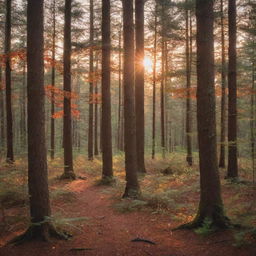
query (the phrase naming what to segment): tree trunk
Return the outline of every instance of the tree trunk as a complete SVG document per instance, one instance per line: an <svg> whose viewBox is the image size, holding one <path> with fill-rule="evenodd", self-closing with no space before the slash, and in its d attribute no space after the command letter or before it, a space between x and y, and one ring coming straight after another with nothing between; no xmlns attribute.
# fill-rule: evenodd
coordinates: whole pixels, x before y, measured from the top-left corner
<svg viewBox="0 0 256 256"><path fill-rule="evenodd" d="M12 1L10 0L6 0L6 13L5 34L5 53L6 57L5 62L5 72L6 94L6 130L7 148L7 152L6 161L9 163L13 163L14 161L13 144L13 119L12 108L12 104L11 73L11 61L10 57L11 45L11 19Z"/></svg>
<svg viewBox="0 0 256 256"><path fill-rule="evenodd" d="M93 9L94 1L92 0L90 0L90 43L89 62L89 114L88 133L88 160L92 161L93 159L93 90L94 78L93 74L94 70L93 63L93 51L94 31L94 13L93 15L94 7Z"/></svg>
<svg viewBox="0 0 256 256"><path fill-rule="evenodd" d="M138 172L142 173L146 172L144 155L145 133L145 125L144 102L144 4L145 0L135 0L135 21L136 41L136 45L135 68L135 84L136 118L136 134L137 154L137 158Z"/></svg>
<svg viewBox="0 0 256 256"><path fill-rule="evenodd" d="M255 97L256 98L255 94L252 93L251 96L251 113L250 120L251 138L251 151L252 165L253 181L253 185L255 182L256 159L256 148L255 150L256 142L256 101ZM255 83L256 68L255 59L252 63L252 91L255 91L256 88Z"/></svg>
<svg viewBox="0 0 256 256"><path fill-rule="evenodd" d="M121 138L122 140L121 133L121 124L122 116L121 118L122 110L122 78L121 74L122 70L122 60L121 45L122 33L121 24L120 26L119 37L119 41L118 58L118 68L119 66L118 73L118 119L117 136L117 149L120 150L121 150Z"/></svg>
<svg viewBox="0 0 256 256"><path fill-rule="evenodd" d="M162 155L164 159L165 157L165 112L165 82L164 84L165 78L165 46L165 17L164 19L165 13L165 9L164 11L165 6L163 2L161 5L161 12L162 16L161 25L162 26L161 31L162 29L161 34L162 38L161 39L161 80L160 99L161 119L161 141Z"/></svg>
<svg viewBox="0 0 256 256"><path fill-rule="evenodd" d="M134 35L133 12L133 0L123 0L123 21L124 43L124 75L123 79L124 87L124 130L125 152L125 159L126 181L126 185L125 192L123 197L136 197L139 195L140 191L139 185L137 177L137 165L136 142L136 131L135 108L134 79Z"/></svg>
<svg viewBox="0 0 256 256"><path fill-rule="evenodd" d="M154 39L153 62L153 107L152 114L153 112L152 121L152 159L156 158L155 157L155 144L156 124L156 69L157 45L157 3L155 6L155 11L154 30Z"/></svg>
<svg viewBox="0 0 256 256"><path fill-rule="evenodd" d="M95 103L94 120L94 154L95 156L99 155L98 142L98 106L99 102L98 95L98 78L95 78L95 83L94 87L95 91ZM98 70L98 53L96 56L96 61L95 74L97 74Z"/></svg>
<svg viewBox="0 0 256 256"><path fill-rule="evenodd" d="M21 110L20 115L21 113L20 120L20 125L21 143L22 149L25 149L26 147L27 138L26 135L26 101L27 103L26 94L26 67L27 65L25 60L23 63L22 86L21 99Z"/></svg>
<svg viewBox="0 0 256 256"><path fill-rule="evenodd" d="M221 76L222 93L221 96L221 127L220 146L220 150L219 167L224 168L225 166L225 153L226 133L226 67L225 48L225 40L224 21L223 1L224 0L221 0L221 36L222 56Z"/></svg>
<svg viewBox="0 0 256 256"><path fill-rule="evenodd" d="M192 166L193 162L192 153L192 142L191 135L192 131L191 126L191 113L192 115L191 106L191 96L190 92L191 86L191 68L190 59L191 61L190 52L190 38L193 35L189 35L189 12L186 6L185 17L186 15L186 135L187 151L187 155L186 160L189 166Z"/></svg>
<svg viewBox="0 0 256 256"><path fill-rule="evenodd" d="M71 105L71 4L72 0L65 0L65 14L64 37L64 78L63 76L64 84L64 90L66 95L64 98L64 122L63 133L64 155L64 172L61 178L66 179L75 179L75 174L73 168L73 162L72 139L72 128Z"/></svg>
<svg viewBox="0 0 256 256"><path fill-rule="evenodd" d="M0 65L0 131L1 135L0 140L0 151L2 151L5 147L5 124L4 105L4 94L3 83L2 72L2 68Z"/></svg>
<svg viewBox="0 0 256 256"><path fill-rule="evenodd" d="M215 226L219 228L226 228L228 222L226 216L224 218L222 198L221 200L220 182L217 163L216 126L215 108L216 106L215 100L214 77L214 50L213 27L214 14L213 13L213 4L214 0L204 1L206 0L196 0L196 7L197 29L197 74L198 78L197 99L197 120L198 130L199 152L200 176L200 201L198 213L195 219L189 226L193 228L204 225L205 221L210 221L211 226Z"/></svg>
<svg viewBox="0 0 256 256"><path fill-rule="evenodd" d="M51 84L54 89L55 85L55 56L56 38L56 9L55 0L53 0L53 7L52 5L53 11L53 22L52 47L52 67L51 80ZM50 141L51 153L50 153L52 161L54 159L55 151L55 120L53 117L55 110L54 93L52 90L51 105L51 134Z"/></svg>
<svg viewBox="0 0 256 256"><path fill-rule="evenodd" d="M103 19L102 26L102 123L101 121L102 129L101 127L102 135L102 152L103 164L102 177L103 179L108 178L112 178L113 174L112 159L112 138L111 115L111 40L110 17L110 0L102 0L102 21Z"/></svg>
<svg viewBox="0 0 256 256"><path fill-rule="evenodd" d="M228 159L227 178L238 178L238 174L237 151L237 87L236 68L237 70L236 63L236 5L236 0L229 0L228 5L229 5L228 9L229 29L229 46L228 53L229 57L228 68L228 88L229 92L228 99Z"/></svg>
<svg viewBox="0 0 256 256"><path fill-rule="evenodd" d="M27 15L27 29L28 33L27 46L28 78L27 86L28 100L27 110L28 114L28 180L30 207L31 226L29 228L25 233L12 240L13 243L20 243L30 239L49 240L50 235L61 237L54 229L50 221L51 212L49 200L48 178L47 165L47 157L45 139L45 120L44 97L44 64L43 53L44 55L43 34L43 8L44 0L28 0Z"/></svg>

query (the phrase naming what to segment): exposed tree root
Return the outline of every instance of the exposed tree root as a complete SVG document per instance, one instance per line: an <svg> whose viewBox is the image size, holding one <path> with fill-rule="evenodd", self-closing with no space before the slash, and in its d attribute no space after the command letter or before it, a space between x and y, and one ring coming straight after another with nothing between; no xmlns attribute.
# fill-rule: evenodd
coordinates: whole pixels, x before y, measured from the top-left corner
<svg viewBox="0 0 256 256"><path fill-rule="evenodd" d="M72 235L62 231L62 232L56 230L53 225L52 225L48 223L44 223L40 225L32 225L22 234L9 241L7 244L19 245L24 243L27 242L35 240L47 242L49 242L51 237L52 238L63 240L68 240L71 236Z"/></svg>
<svg viewBox="0 0 256 256"><path fill-rule="evenodd" d="M178 230L188 229L189 230L200 228L204 226L207 221L208 223L210 219L210 224L209 228L210 228L213 230L222 230L227 229L233 227L233 226L230 221L226 216L222 215L212 216L213 217L207 216L203 217L198 215L192 222L186 223L179 226L173 229L173 231Z"/></svg>

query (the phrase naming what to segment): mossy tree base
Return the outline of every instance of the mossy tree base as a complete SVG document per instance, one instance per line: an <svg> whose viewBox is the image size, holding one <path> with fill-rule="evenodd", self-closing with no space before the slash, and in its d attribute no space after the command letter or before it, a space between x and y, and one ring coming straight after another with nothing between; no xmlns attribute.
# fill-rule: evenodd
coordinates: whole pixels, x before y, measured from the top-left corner
<svg viewBox="0 0 256 256"><path fill-rule="evenodd" d="M110 186L114 185L116 183L116 179L112 176L102 176L102 178L98 181L97 185Z"/></svg>
<svg viewBox="0 0 256 256"><path fill-rule="evenodd" d="M193 229L202 228L207 222L209 225L209 229L214 230L223 230L232 227L232 225L229 219L225 216L221 214L218 215L214 214L216 215L206 216L202 216L198 215L193 221L185 224L183 224L174 229L175 230L187 229L191 230Z"/></svg>
<svg viewBox="0 0 256 256"><path fill-rule="evenodd" d="M193 164L193 160L192 156L188 156L187 155L186 160L189 166L192 166Z"/></svg>
<svg viewBox="0 0 256 256"><path fill-rule="evenodd" d="M137 199L141 197L141 192L139 188L127 188L126 186L125 191L122 197L125 198Z"/></svg>
<svg viewBox="0 0 256 256"><path fill-rule="evenodd" d="M12 244L17 245L23 244L23 243L36 240L39 241L49 242L52 238L63 240L68 240L71 236L71 235L65 232L61 232L56 230L53 225L52 225L48 223L43 223L45 224L37 225L33 225L31 226L22 234L9 241L8 244Z"/></svg>
<svg viewBox="0 0 256 256"><path fill-rule="evenodd" d="M76 176L74 172L70 171L71 172L64 172L60 177L61 180L75 180L76 178Z"/></svg>

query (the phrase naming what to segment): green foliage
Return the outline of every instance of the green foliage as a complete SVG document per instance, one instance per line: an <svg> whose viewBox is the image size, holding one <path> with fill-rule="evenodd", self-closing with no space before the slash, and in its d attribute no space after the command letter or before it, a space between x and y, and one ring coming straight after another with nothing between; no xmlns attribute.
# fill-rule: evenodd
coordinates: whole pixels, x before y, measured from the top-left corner
<svg viewBox="0 0 256 256"><path fill-rule="evenodd" d="M235 233L234 235L235 243L233 245L237 247L241 247L254 244L256 243L256 228L252 228L250 229L245 230Z"/></svg>
<svg viewBox="0 0 256 256"><path fill-rule="evenodd" d="M196 229L195 228L195 233L203 236L206 236L214 232L215 230L216 232L216 228L214 228L212 220L209 218L205 218L203 223L202 226Z"/></svg>
<svg viewBox="0 0 256 256"><path fill-rule="evenodd" d="M96 185L101 186L112 186L116 184L116 179L113 177L105 177L107 176L103 177L100 179L96 181Z"/></svg>
<svg viewBox="0 0 256 256"><path fill-rule="evenodd" d="M147 202L142 200L136 200L126 199L122 199L121 201L115 204L114 203L114 208L118 211L122 213L124 213L136 211L140 210L146 206L147 204Z"/></svg>
<svg viewBox="0 0 256 256"><path fill-rule="evenodd" d="M76 198L76 194L74 192L60 188L59 188L57 189L56 189L50 192L51 198L55 200L61 200L67 202L71 202L75 200Z"/></svg>
<svg viewBox="0 0 256 256"><path fill-rule="evenodd" d="M88 217L78 217L68 218L64 218L61 213L58 213L51 217L46 216L45 221L50 222L53 224L57 231L58 230L67 230L71 232L72 231L76 230L82 232L82 229L78 227L80 226L84 223L89 221L91 219Z"/></svg>

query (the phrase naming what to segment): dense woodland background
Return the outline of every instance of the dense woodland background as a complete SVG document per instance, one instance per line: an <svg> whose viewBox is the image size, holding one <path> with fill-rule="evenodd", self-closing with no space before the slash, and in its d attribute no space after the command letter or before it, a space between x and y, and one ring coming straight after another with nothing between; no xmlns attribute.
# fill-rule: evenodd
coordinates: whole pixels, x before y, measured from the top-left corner
<svg viewBox="0 0 256 256"><path fill-rule="evenodd" d="M45 226L45 216L50 216L46 155L49 165L55 161L62 162L64 171L60 178L73 180L80 177L72 163L82 156L89 161L102 162L102 183L111 185L114 180L113 165L118 157L123 160L126 174L126 186L123 196L138 199L142 195L137 173L152 173L148 161L159 162L176 158L181 159L188 168L200 168L201 195L198 214L190 224L181 228L196 228L208 225L223 228L232 226L231 222L225 215L221 197L218 167L230 182L245 183L253 189L255 183L256 97L255 87L256 69L256 2L248 0L220 0L216 1L188 0L180 1L154 0L118 1L97 1L59 0L31 1L6 0L0 2L0 31L2 39L0 43L0 77L1 81L0 100L0 160L2 165L9 167L28 159L28 172L31 222ZM41 229L31 225L29 233L44 237L47 232L53 233L52 226ZM179 167L167 164L161 172L172 175ZM42 186L41 193L47 197L36 198Z"/></svg>

